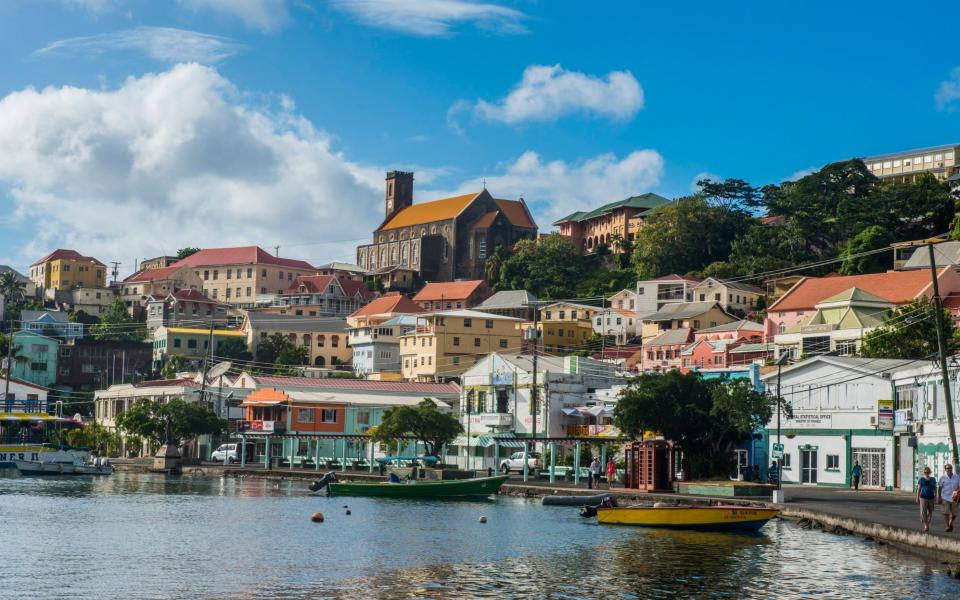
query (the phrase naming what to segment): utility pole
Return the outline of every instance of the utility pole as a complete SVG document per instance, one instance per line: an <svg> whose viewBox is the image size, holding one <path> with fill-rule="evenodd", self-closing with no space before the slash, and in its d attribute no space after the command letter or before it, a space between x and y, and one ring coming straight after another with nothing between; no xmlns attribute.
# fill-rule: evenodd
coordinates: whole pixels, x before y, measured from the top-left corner
<svg viewBox="0 0 960 600"><path fill-rule="evenodd" d="M535 306L532 329L533 337L532 379L531 394L531 403L533 411L532 426L533 449L535 452L536 444L537 417L539 408L537 383L538 371L538 362L539 340L540 336L538 327L539 319L539 301L533 305ZM525 462L525 471L527 467Z"/></svg>
<svg viewBox="0 0 960 600"><path fill-rule="evenodd" d="M204 361L200 394L200 402L205 402L206 398L206 387L207 375L213 355L213 322L212 320L209 328L208 347L208 354L205 356Z"/></svg>
<svg viewBox="0 0 960 600"><path fill-rule="evenodd" d="M7 338L7 354L4 362L5 372L5 380L4 401L6 402L9 397L9 393L11 374L13 359L12 354L14 342L13 331L13 322L10 320L10 326Z"/></svg>
<svg viewBox="0 0 960 600"><path fill-rule="evenodd" d="M114 284L118 279L120 262L113 261L110 263L113 267L111 272Z"/></svg>
<svg viewBox="0 0 960 600"><path fill-rule="evenodd" d="M954 420L953 405L947 362L947 353L943 317L942 299L940 295L934 251L934 243L928 239L927 244L932 281L933 299L938 347L938 353L946 411L953 463L956 467L960 461Z"/></svg>
<svg viewBox="0 0 960 600"><path fill-rule="evenodd" d="M601 360L604 360L605 356L605 336L607 316L605 312L606 311L605 302L605 296L601 295L602 302L601 319L601 326L600 330L601 338Z"/></svg>

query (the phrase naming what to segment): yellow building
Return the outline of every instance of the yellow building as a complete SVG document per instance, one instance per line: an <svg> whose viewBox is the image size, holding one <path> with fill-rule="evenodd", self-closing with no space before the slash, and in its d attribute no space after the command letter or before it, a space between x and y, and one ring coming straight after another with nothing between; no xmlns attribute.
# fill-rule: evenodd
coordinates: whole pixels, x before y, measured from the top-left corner
<svg viewBox="0 0 960 600"><path fill-rule="evenodd" d="M30 279L38 289L60 291L65 291L77 288L103 288L107 286L106 273L106 265L95 258L84 256L74 250L64 249L57 249L32 265L30 269Z"/></svg>
<svg viewBox="0 0 960 600"><path fill-rule="evenodd" d="M400 337L401 374L405 380L431 381L457 377L476 362L491 352L519 353L521 346L521 319L469 310L452 310L417 315L417 325L412 333Z"/></svg>
<svg viewBox="0 0 960 600"><path fill-rule="evenodd" d="M275 314L258 311L248 311L242 329L246 333L248 346L255 356L260 343L276 333L288 338L296 346L303 346L307 351L309 365L317 367L335 368L339 365L351 365L353 352L350 344L345 319L336 317L317 317Z"/></svg>
<svg viewBox="0 0 960 600"><path fill-rule="evenodd" d="M567 302L559 302L540 308L540 321L537 328L541 331L542 348L548 353L560 353L573 352L584 348L594 332L592 319L602 311L599 307ZM533 325L526 324L524 329Z"/></svg>
<svg viewBox="0 0 960 600"><path fill-rule="evenodd" d="M188 360L199 360L210 354L210 342L211 334L209 329L172 327L161 326L155 330L153 338L153 359L155 363L160 363L175 355L183 356ZM246 341L246 335L243 331L223 329L214 329L212 335L214 346L214 356L219 348L227 339L236 338Z"/></svg>

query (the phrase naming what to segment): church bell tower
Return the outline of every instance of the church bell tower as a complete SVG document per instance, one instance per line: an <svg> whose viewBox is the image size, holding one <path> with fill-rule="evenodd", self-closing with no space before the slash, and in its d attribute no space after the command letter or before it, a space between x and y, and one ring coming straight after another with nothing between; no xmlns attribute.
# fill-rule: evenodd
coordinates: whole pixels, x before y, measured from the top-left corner
<svg viewBox="0 0 960 600"><path fill-rule="evenodd" d="M395 214L413 203L413 186L414 176L413 172L391 171L386 174L385 218L388 219Z"/></svg>

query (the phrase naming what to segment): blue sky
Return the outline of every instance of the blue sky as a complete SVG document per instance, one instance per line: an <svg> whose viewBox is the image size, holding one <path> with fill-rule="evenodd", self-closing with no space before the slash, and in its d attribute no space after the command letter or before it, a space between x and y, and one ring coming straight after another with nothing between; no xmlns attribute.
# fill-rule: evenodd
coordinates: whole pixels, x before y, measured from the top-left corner
<svg viewBox="0 0 960 600"><path fill-rule="evenodd" d="M960 141L960 62L955 25L926 11L902 11L902 3L810 3L776 6L771 3L588 3L560 0L172 0L166 3L129 0L15 1L0 3L0 259L22 269L51 248L68 246L131 270L135 261L190 245L280 244L281 254L318 262L347 259L381 219L383 170L415 169L417 201L487 185L496 196L527 199L543 231L560 214L649 191L675 197L689 192L698 174L743 178L757 184L778 182L836 159Z"/></svg>

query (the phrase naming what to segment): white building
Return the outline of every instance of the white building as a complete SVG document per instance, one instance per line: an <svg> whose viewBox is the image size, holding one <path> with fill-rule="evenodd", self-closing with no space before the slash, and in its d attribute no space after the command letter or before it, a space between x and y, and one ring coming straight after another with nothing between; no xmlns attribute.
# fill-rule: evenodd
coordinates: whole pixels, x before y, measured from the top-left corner
<svg viewBox="0 0 960 600"><path fill-rule="evenodd" d="M826 486L847 487L851 486L851 470L856 461L863 467L862 487L893 490L895 481L893 421L894 381L910 370L929 363L919 361L826 356L818 356L781 369L782 398L792 407L792 418L782 417L778 438L784 446L782 477L784 482ZM778 439L777 417L775 413L764 432L769 457L773 455L773 446ZM760 377L769 392L776 394L777 370Z"/></svg>
<svg viewBox="0 0 960 600"><path fill-rule="evenodd" d="M669 275L653 280L638 281L636 285L635 303L637 315L641 317L659 311L665 304L691 302L693 298L693 289L701 280L684 277L679 275Z"/></svg>

